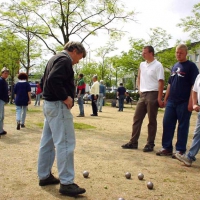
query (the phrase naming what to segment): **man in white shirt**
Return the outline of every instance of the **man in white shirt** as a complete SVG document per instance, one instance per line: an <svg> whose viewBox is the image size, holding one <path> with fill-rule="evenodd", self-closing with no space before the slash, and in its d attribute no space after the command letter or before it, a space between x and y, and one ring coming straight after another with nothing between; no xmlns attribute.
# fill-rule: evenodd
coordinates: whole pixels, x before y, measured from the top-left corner
<svg viewBox="0 0 200 200"><path fill-rule="evenodd" d="M91 96L92 108L93 114L90 115L92 116L98 116L97 110L98 112L97 105L97 101L99 94L99 84L97 76L95 76L97 75L93 76L92 81L93 79L93 86L92 84L90 92Z"/></svg>
<svg viewBox="0 0 200 200"><path fill-rule="evenodd" d="M122 145L122 148L127 149L138 149L138 141L140 134L141 128L145 115L148 114L149 121L148 128L148 134L147 143L142 151L147 152L153 151L155 145L154 142L156 136L157 128L157 118L158 108L164 106L162 99L164 83L164 70L162 64L154 58L154 48L151 46L145 46L143 49L142 55L146 62L141 62L140 67L138 71L138 80L137 78L138 89L140 93L140 98L137 105L133 119L132 132L132 136L130 140L127 144Z"/></svg>

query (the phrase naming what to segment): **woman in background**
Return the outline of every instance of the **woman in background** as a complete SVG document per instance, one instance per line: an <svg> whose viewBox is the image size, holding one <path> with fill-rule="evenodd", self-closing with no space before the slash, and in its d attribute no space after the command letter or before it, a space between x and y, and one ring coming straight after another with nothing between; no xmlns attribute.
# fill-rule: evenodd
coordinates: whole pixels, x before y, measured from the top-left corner
<svg viewBox="0 0 200 200"><path fill-rule="evenodd" d="M23 129L25 126L25 121L27 109L28 104L31 104L31 89L30 85L27 81L28 77L26 73L20 73L18 76L19 81L18 82L15 86L14 90L15 96L16 113L17 129L18 130L20 130L20 124Z"/></svg>
<svg viewBox="0 0 200 200"><path fill-rule="evenodd" d="M36 105L40 106L40 98L42 91L41 87L40 86L39 82L36 82L37 86L36 87L36 94L35 105L33 106L38 106Z"/></svg>

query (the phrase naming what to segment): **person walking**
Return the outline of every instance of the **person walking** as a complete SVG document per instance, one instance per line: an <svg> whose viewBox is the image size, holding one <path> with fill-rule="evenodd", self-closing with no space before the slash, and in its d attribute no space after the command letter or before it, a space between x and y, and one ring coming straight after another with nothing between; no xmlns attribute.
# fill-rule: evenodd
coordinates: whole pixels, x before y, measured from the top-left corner
<svg viewBox="0 0 200 200"><path fill-rule="evenodd" d="M90 92L91 96L91 102L93 114L90 115L93 116L98 116L97 102L99 94L99 84L97 76L95 76L97 75L93 76L92 81L93 79L93 86L92 84Z"/></svg>
<svg viewBox="0 0 200 200"><path fill-rule="evenodd" d="M1 71L0 84L0 136L3 135L7 134L7 132L3 129L4 113L4 105L9 102L8 89L8 85L6 81L7 77L8 79L9 73L9 68L8 70L5 66Z"/></svg>
<svg viewBox="0 0 200 200"><path fill-rule="evenodd" d="M41 87L40 86L39 82L36 82L36 97L34 106L38 106L36 105L40 106L40 99L42 91Z"/></svg>
<svg viewBox="0 0 200 200"><path fill-rule="evenodd" d="M155 140L157 129L157 118L158 108L163 106L162 97L163 93L164 81L164 70L162 64L154 58L154 48L151 46L145 46L143 49L142 56L147 61L141 63L138 72L138 77L137 81L138 89L140 93L140 98L137 104L135 112L133 119L132 132L132 136L130 140L127 144L122 145L122 148L127 149L138 149L138 140L140 135L142 123L144 118L147 113L149 121L148 126L148 133L147 142L143 150L145 152L149 152L153 151L155 144L154 142Z"/></svg>
<svg viewBox="0 0 200 200"><path fill-rule="evenodd" d="M99 94L97 104L99 113L100 112L102 112L102 108L106 93L106 88L103 83L103 80L100 80L99 90Z"/></svg>
<svg viewBox="0 0 200 200"><path fill-rule="evenodd" d="M117 111L122 111L123 112L124 105L124 101L126 93L126 89L127 88L123 87L123 83L120 83L120 85L117 90L117 96L118 100L119 104L118 102L119 106L119 110Z"/></svg>
<svg viewBox="0 0 200 200"><path fill-rule="evenodd" d="M20 73L18 76L19 81L16 84L14 88L15 99L16 111L17 130L20 130L20 124L22 129L23 128L25 127L25 121L26 117L27 109L28 104L31 104L31 89L30 85L27 81L28 77L26 73Z"/></svg>
<svg viewBox="0 0 200 200"><path fill-rule="evenodd" d="M60 183L59 193L67 195L74 196L87 192L84 188L80 188L77 184L74 183L74 160L75 138L73 119L73 116L71 110L74 104L74 96L75 92L73 64L78 64L79 60L86 57L86 51L83 45L79 42L68 41L65 45L63 51L53 56L48 62L43 76L41 80L44 101L43 110L45 118L41 141L40 144L38 162L38 167L39 185L42 186ZM56 156L59 179L53 176L51 171L55 158L55 148L56 150Z"/></svg>
<svg viewBox="0 0 200 200"><path fill-rule="evenodd" d="M175 158L173 151L172 141L174 136L175 128L178 121L177 136L177 141L175 147L176 153L184 154L186 150L186 146L188 137L189 128L189 124L191 113L193 109L192 104L191 92L196 78L199 72L197 66L192 62L187 59L187 45L181 44L176 47L176 52L175 54L178 61L172 68L170 77L168 83L166 94L164 100L164 105L166 106L163 121L162 148L155 155L162 156L172 156L172 158Z"/></svg>
<svg viewBox="0 0 200 200"><path fill-rule="evenodd" d="M86 86L85 82L83 78L84 76L83 74L79 74L79 79L77 87L77 95L79 108L79 112L80 112L78 116L76 117L83 117L85 116L84 111L84 107L83 103L84 103L83 97L85 93L85 90Z"/></svg>
<svg viewBox="0 0 200 200"><path fill-rule="evenodd" d="M175 156L179 161L183 162L186 166L190 167L191 166L193 161L196 161L196 159L195 157L199 151L200 147L200 105L200 75L198 75L194 84L193 91L192 90L192 95L193 111L194 109L197 113L198 111L197 119L196 128L195 128L193 140L191 145L190 149L187 154L185 154L181 155L181 154L177 152L175 155Z"/></svg>

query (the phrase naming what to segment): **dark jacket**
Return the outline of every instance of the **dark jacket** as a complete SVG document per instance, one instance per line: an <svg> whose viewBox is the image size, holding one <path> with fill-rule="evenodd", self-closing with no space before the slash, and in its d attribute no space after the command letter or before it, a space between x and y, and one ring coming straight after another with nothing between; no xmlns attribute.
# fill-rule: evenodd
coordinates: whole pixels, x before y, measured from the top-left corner
<svg viewBox="0 0 200 200"><path fill-rule="evenodd" d="M60 52L51 58L47 64L44 74L41 80L41 87L43 91L43 98L48 101L62 101L66 100L68 96L69 96L74 99L75 92L74 77L74 72L72 66L72 61L69 55L65 52Z"/></svg>
<svg viewBox="0 0 200 200"><path fill-rule="evenodd" d="M8 85L6 81L6 80L1 77L0 78L0 100L1 100L7 103L8 101L9 103L8 89Z"/></svg>
<svg viewBox="0 0 200 200"><path fill-rule="evenodd" d="M28 92L31 92L31 88L29 83L27 82L19 82L15 85L14 90L14 92L16 96L15 101L16 106L28 106L29 99Z"/></svg>

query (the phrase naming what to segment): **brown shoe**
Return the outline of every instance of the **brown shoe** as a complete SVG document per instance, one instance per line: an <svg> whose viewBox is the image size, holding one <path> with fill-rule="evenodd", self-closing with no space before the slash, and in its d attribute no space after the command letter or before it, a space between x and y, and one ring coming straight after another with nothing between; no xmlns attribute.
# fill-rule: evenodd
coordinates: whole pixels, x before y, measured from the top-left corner
<svg viewBox="0 0 200 200"><path fill-rule="evenodd" d="M130 144L132 143L128 143L121 146L123 149L138 149L138 146L136 145Z"/></svg>
<svg viewBox="0 0 200 200"><path fill-rule="evenodd" d="M157 152L156 155L161 156L171 156L172 154L172 150L168 150L163 148Z"/></svg>
<svg viewBox="0 0 200 200"><path fill-rule="evenodd" d="M154 146L148 145L149 144L145 145L144 149L143 147L143 152L152 152L154 150Z"/></svg>
<svg viewBox="0 0 200 200"><path fill-rule="evenodd" d="M39 180L39 186L44 186L49 185L56 184L60 183L60 180L56 178L50 173L50 176L47 178L43 180Z"/></svg>

